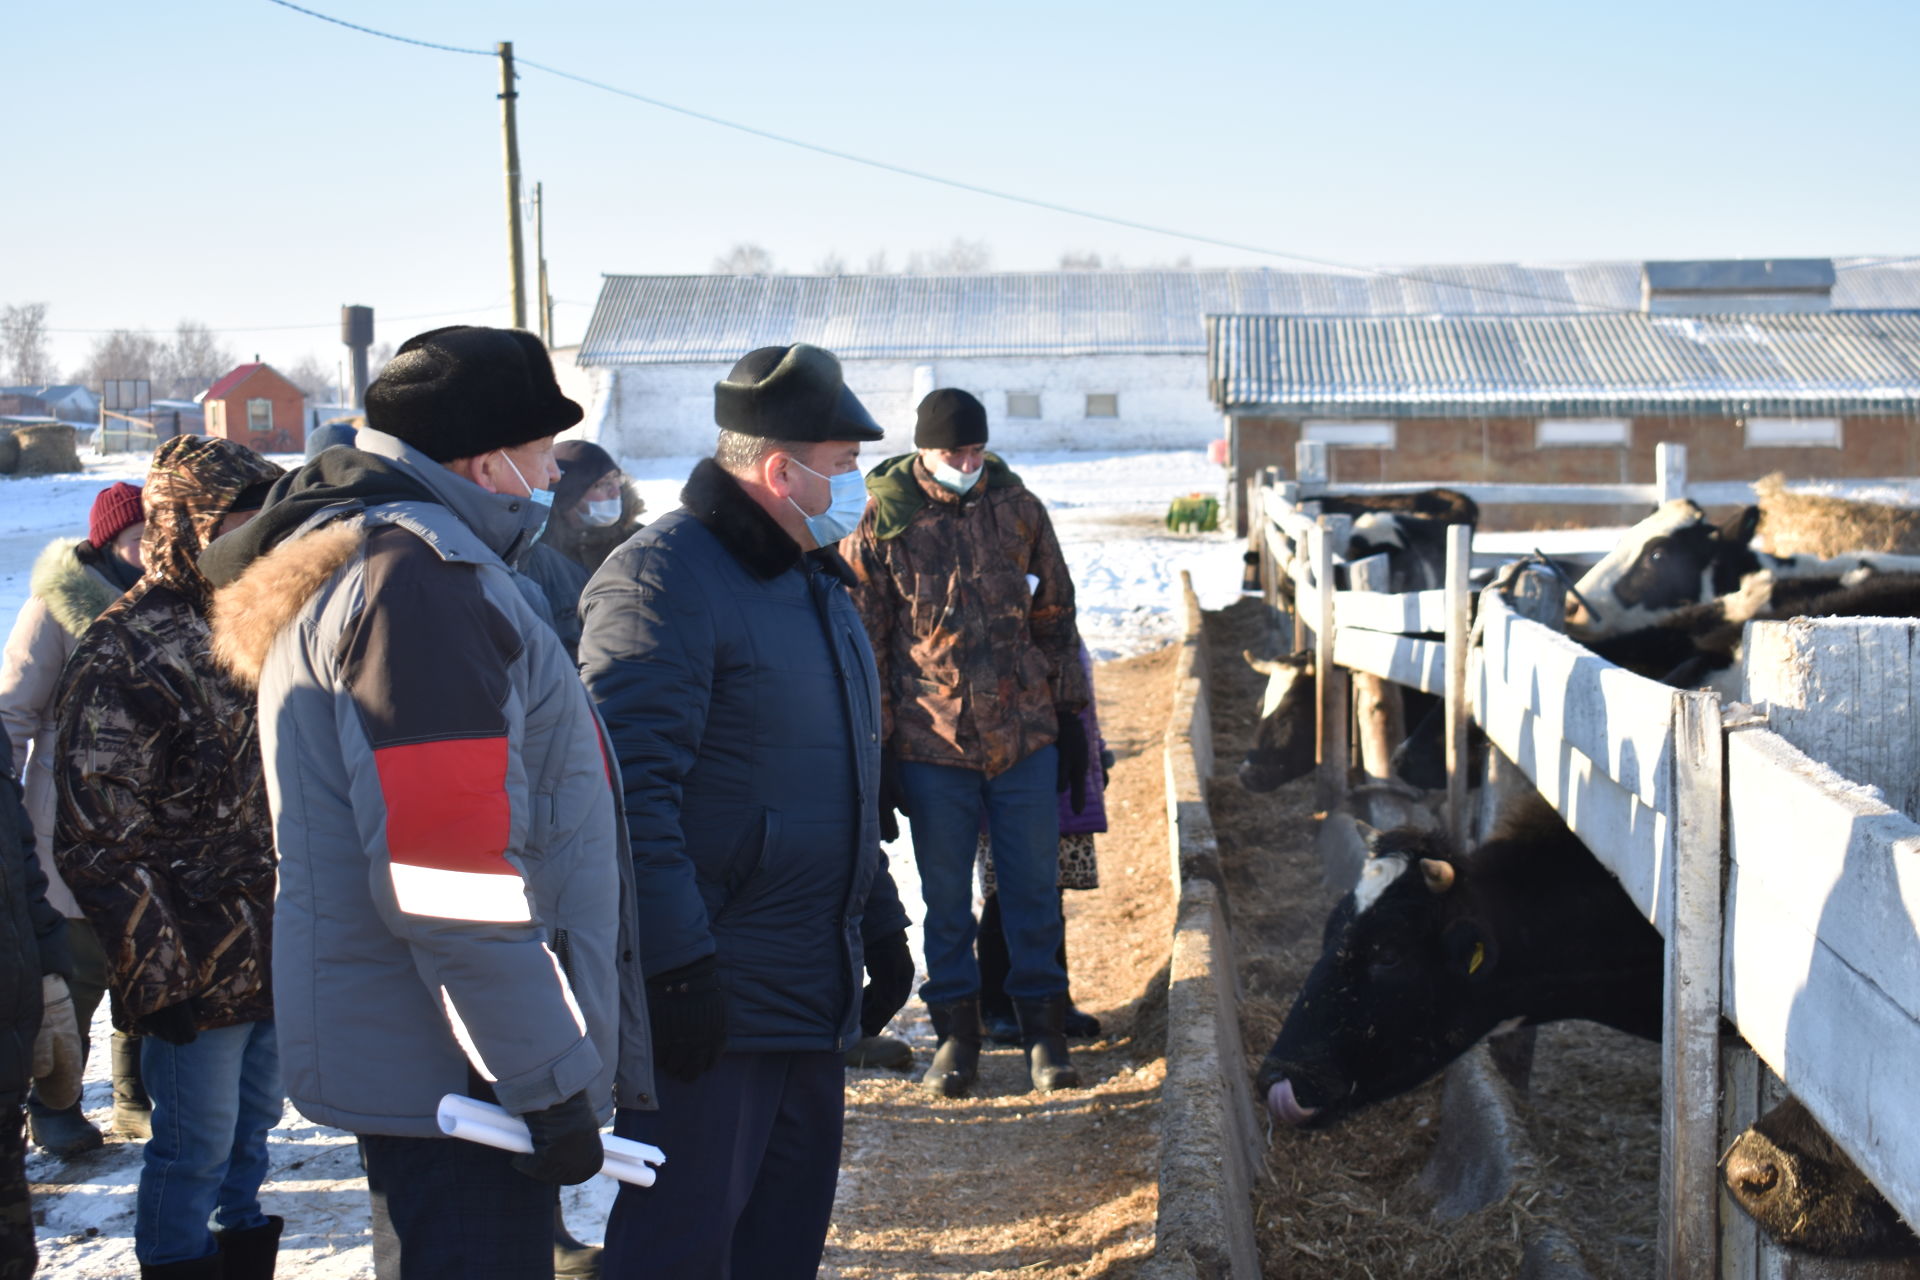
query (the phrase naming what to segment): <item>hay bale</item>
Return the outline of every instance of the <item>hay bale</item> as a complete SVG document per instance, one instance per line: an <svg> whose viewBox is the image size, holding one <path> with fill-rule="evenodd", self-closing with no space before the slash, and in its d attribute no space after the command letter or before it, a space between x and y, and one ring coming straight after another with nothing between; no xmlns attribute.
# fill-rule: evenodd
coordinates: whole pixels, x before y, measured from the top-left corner
<svg viewBox="0 0 1920 1280"><path fill-rule="evenodd" d="M1920 554L1920 510L1805 493L1789 492L1784 474L1775 473L1755 482L1762 514L1760 540L1763 549L1774 555L1807 555L1824 559L1854 552Z"/></svg>
<svg viewBox="0 0 1920 1280"><path fill-rule="evenodd" d="M54 474L80 471L81 466L77 451L75 427L68 423L23 425L14 432L19 448L18 475Z"/></svg>
<svg viewBox="0 0 1920 1280"><path fill-rule="evenodd" d="M20 456L20 446L11 428L0 428L0 474L9 475L14 474L18 467Z"/></svg>

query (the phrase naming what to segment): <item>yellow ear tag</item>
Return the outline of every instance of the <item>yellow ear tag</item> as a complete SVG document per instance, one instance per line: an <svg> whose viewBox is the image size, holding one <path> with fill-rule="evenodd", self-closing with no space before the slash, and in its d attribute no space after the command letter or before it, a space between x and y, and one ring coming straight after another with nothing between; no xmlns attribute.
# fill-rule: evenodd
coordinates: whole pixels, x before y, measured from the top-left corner
<svg viewBox="0 0 1920 1280"><path fill-rule="evenodd" d="M1471 955L1468 968L1468 972L1470 976L1478 971L1485 961L1485 948L1483 943L1475 943Z"/></svg>

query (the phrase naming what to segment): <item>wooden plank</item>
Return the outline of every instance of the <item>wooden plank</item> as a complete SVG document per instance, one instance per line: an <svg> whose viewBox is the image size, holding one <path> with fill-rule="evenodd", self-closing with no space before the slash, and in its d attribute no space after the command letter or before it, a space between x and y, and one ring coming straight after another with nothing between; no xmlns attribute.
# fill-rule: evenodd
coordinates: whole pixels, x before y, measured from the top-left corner
<svg viewBox="0 0 1920 1280"><path fill-rule="evenodd" d="M1658 442L1655 449L1656 491L1656 503L1661 504L1685 497L1687 485L1687 449L1685 445L1666 442Z"/></svg>
<svg viewBox="0 0 1920 1280"><path fill-rule="evenodd" d="M1913 1087L1914 1063L1920 1062L1920 1022L1898 1007L1878 985L1855 970L1801 925L1798 904L1783 902L1747 870L1736 864L1728 880L1725 958L1726 1008L1749 1044L1905 1217L1920 1222L1920 1120L1920 1091Z"/></svg>
<svg viewBox="0 0 1920 1280"><path fill-rule="evenodd" d="M1470 720L1467 677L1473 600L1469 583L1472 528L1456 525L1447 528L1444 596L1446 608L1445 637L1447 668L1444 699L1447 826L1459 847L1465 848L1469 828L1467 739Z"/></svg>
<svg viewBox="0 0 1920 1280"><path fill-rule="evenodd" d="M1728 800L1732 831L1731 856L1751 884L1762 884L1807 934L1816 934L1843 961L1875 983L1897 1007L1920 1020L1920 852L1920 824L1888 807L1878 796L1843 779L1767 729L1755 727L1733 732L1728 745Z"/></svg>
<svg viewBox="0 0 1920 1280"><path fill-rule="evenodd" d="M1308 534L1314 523L1313 518L1292 505L1268 504L1268 518L1285 537L1303 546Z"/></svg>
<svg viewBox="0 0 1920 1280"><path fill-rule="evenodd" d="M1673 844L1665 895L1672 905L1666 946L1662 1060L1662 1170L1661 1174L1662 1274L1675 1280L1718 1280L1718 1132L1721 899L1723 852L1724 740L1717 694L1674 693L1673 698Z"/></svg>
<svg viewBox="0 0 1920 1280"><path fill-rule="evenodd" d="M1483 649L1495 679L1525 696L1527 708L1647 803L1665 810L1669 802L1673 689L1610 664L1567 637L1518 615L1490 593L1482 600Z"/></svg>
<svg viewBox="0 0 1920 1280"><path fill-rule="evenodd" d="M1482 505L1523 504L1572 505L1656 505L1658 486L1651 484L1597 484L1585 485L1449 482L1344 482L1318 486L1317 491L1351 495L1408 493L1424 491L1439 485L1464 494Z"/></svg>
<svg viewBox="0 0 1920 1280"><path fill-rule="evenodd" d="M1339 666L1438 696L1445 695L1446 651L1443 642L1377 632L1336 627L1333 659Z"/></svg>
<svg viewBox="0 0 1920 1280"><path fill-rule="evenodd" d="M1402 695L1398 686L1373 673L1355 670L1351 676L1354 711L1354 734L1360 768L1371 777L1389 777L1393 750L1407 738ZM1382 553L1350 564L1349 581L1355 592L1366 594L1386 592L1390 588L1391 568L1389 557ZM1339 643L1342 633L1353 634L1341 617L1339 596L1335 599L1335 660L1351 670L1352 666L1340 657Z"/></svg>
<svg viewBox="0 0 1920 1280"><path fill-rule="evenodd" d="M1324 442L1301 440L1295 445L1296 475L1303 493L1315 487L1324 488L1330 480L1330 451Z"/></svg>
<svg viewBox="0 0 1920 1280"><path fill-rule="evenodd" d="M1316 723L1317 803L1321 810L1332 811L1344 795L1349 764L1348 716L1350 708L1348 679L1335 661L1333 650L1335 632L1332 583L1333 563L1334 517L1324 517L1324 523L1314 529L1309 541L1317 611L1309 615L1304 601L1301 606L1302 616L1311 617L1315 634L1317 711Z"/></svg>
<svg viewBox="0 0 1920 1280"><path fill-rule="evenodd" d="M1476 718L1491 741L1527 774L1542 795L1621 884L1642 914L1665 933L1668 926L1668 900L1661 890L1671 843L1669 818L1608 776L1606 771L1555 732L1552 726L1527 710L1527 700L1515 691L1487 679L1487 670L1475 658Z"/></svg>
<svg viewBox="0 0 1920 1280"><path fill-rule="evenodd" d="M1402 634L1444 634L1448 613L1445 589L1392 594L1375 590L1359 590L1340 592L1336 595L1335 614L1338 627Z"/></svg>

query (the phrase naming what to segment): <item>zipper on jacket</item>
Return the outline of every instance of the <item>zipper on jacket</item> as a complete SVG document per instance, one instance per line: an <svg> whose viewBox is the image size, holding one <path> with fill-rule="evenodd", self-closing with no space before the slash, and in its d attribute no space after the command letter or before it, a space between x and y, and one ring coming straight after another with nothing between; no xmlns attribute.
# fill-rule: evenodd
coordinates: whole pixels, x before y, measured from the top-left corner
<svg viewBox="0 0 1920 1280"><path fill-rule="evenodd" d="M569 935L566 929L561 928L554 931L553 948L564 977L571 988L573 980Z"/></svg>

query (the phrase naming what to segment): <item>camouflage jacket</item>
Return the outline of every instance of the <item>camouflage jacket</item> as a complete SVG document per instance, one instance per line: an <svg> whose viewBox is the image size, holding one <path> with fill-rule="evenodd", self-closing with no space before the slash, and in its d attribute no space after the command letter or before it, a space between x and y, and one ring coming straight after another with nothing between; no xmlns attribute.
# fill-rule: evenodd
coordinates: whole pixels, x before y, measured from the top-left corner
<svg viewBox="0 0 1920 1280"><path fill-rule="evenodd" d="M211 589L195 563L242 490L282 472L247 448L219 438L179 437L157 450L143 494L145 573L137 584L90 626L64 670L57 698L55 860L105 949L118 1018L130 1023L161 1008L193 999L196 1024L204 1029L271 1017L270 929L275 883L273 842L251 696L212 663L207 612Z"/></svg>
<svg viewBox="0 0 1920 1280"><path fill-rule="evenodd" d="M1077 711L1090 697L1080 660L1073 583L1044 506L997 457L989 454L987 475L965 496L943 488L911 454L881 463L867 478L873 502L840 548L859 581L853 594L870 638L881 680L883 740L900 759L975 769L994 777L1056 739L1059 707Z"/></svg>

